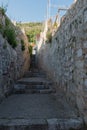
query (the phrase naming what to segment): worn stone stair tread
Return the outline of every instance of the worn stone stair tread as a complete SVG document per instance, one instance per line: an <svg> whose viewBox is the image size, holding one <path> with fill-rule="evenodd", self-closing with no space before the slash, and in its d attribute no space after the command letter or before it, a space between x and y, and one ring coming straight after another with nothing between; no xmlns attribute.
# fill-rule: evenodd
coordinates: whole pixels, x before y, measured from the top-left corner
<svg viewBox="0 0 87 130"><path fill-rule="evenodd" d="M24 93L29 94L35 94L33 93L46 94L54 93L57 92L53 89L27 89L29 90L25 89L18 89L20 90L15 90L14 93L17 94L26 94Z"/></svg>
<svg viewBox="0 0 87 130"><path fill-rule="evenodd" d="M32 69L32 70L27 71L27 73L33 73L31 72L35 73L46 74L45 72L37 69L35 70Z"/></svg>
<svg viewBox="0 0 87 130"><path fill-rule="evenodd" d="M46 76L45 75L37 74L26 74L25 77L41 77L45 78Z"/></svg>
<svg viewBox="0 0 87 130"><path fill-rule="evenodd" d="M31 82L21 81L16 82L19 84L32 85L53 85L51 83L47 82L36 82L38 81L34 82Z"/></svg>
<svg viewBox="0 0 87 130"><path fill-rule="evenodd" d="M21 81L32 82L37 82L35 81L42 82L40 81L44 82L49 81L47 79L40 77L32 77L34 78L30 77L25 78L27 77L25 77L17 81Z"/></svg>
<svg viewBox="0 0 87 130"><path fill-rule="evenodd" d="M25 74L34 75L42 75L46 76L46 74L45 73L35 72L28 72Z"/></svg>
<svg viewBox="0 0 87 130"><path fill-rule="evenodd" d="M32 69L32 70L27 71L27 73L32 73L41 74L45 74L45 75L47 74L43 71L37 69L35 70Z"/></svg>
<svg viewBox="0 0 87 130"><path fill-rule="evenodd" d="M55 130L57 127L57 130L68 130L73 129L78 130L83 127L83 121L80 119L60 119L54 118L56 119L0 119L0 130L4 130L5 127L7 129L5 130L13 129L11 130L15 129L13 130L19 130L23 129L24 130L29 130L27 129L32 130Z"/></svg>
<svg viewBox="0 0 87 130"><path fill-rule="evenodd" d="M55 93L57 91L54 89L43 89L45 90L40 90L41 95L42 94L51 93Z"/></svg>
<svg viewBox="0 0 87 130"><path fill-rule="evenodd" d="M30 85L19 84L15 84L14 87L15 90L24 89L49 89L49 85L45 85L41 84L43 85L38 85L34 84Z"/></svg>
<svg viewBox="0 0 87 130"><path fill-rule="evenodd" d="M19 80L18 79L17 83L24 84L37 84L35 85L39 84L39 85L43 84L47 84L52 85L52 82L49 82L49 81L42 78L23 78Z"/></svg>
<svg viewBox="0 0 87 130"><path fill-rule="evenodd" d="M56 92L54 88L53 87L53 82L51 81L47 78L46 79L46 75L45 72L42 71L35 68L32 68L32 70L28 71L24 76L22 79L18 80L14 86L14 93L17 94L33 94L37 93L42 94L47 94L54 93Z"/></svg>
<svg viewBox="0 0 87 130"><path fill-rule="evenodd" d="M44 84L40 85L37 85L33 84L35 85L28 85L27 84L26 89L36 89L34 88L39 89L49 89L49 85L42 85Z"/></svg>
<svg viewBox="0 0 87 130"><path fill-rule="evenodd" d="M28 93L26 94L31 93L35 93L46 94L55 93L55 90L51 89L45 89L41 90L33 89L31 90L25 90L25 93Z"/></svg>

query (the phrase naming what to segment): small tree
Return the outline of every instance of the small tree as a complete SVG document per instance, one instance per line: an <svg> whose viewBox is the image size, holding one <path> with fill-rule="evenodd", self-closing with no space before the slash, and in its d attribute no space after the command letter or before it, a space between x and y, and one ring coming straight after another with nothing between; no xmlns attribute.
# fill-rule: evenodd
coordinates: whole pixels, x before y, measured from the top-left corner
<svg viewBox="0 0 87 130"><path fill-rule="evenodd" d="M4 7L3 3L1 7L0 8L1 13L2 11L2 15L6 15L5 14L7 10L8 5L5 5Z"/></svg>

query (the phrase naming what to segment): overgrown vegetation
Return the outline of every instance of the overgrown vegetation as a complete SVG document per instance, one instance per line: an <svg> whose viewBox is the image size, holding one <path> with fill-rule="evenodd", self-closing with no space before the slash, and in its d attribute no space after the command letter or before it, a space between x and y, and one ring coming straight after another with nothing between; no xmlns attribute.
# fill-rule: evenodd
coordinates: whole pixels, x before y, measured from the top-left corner
<svg viewBox="0 0 87 130"><path fill-rule="evenodd" d="M15 30L12 28L8 26L6 26L4 30L3 36L6 37L7 40L10 45L14 48L17 46L16 35L15 34Z"/></svg>
<svg viewBox="0 0 87 130"><path fill-rule="evenodd" d="M46 41L47 43L51 43L52 41L52 19L49 19L47 25L48 23L48 29L46 33Z"/></svg>
<svg viewBox="0 0 87 130"><path fill-rule="evenodd" d="M2 15L6 15L5 14L7 10L7 5L4 6L3 3L1 7L0 8L0 13L1 11Z"/></svg>
<svg viewBox="0 0 87 130"><path fill-rule="evenodd" d="M34 28L36 29L31 28L33 29L30 30L26 33L28 38L28 40L31 44L31 42L34 43L36 42L36 37L39 33L40 35L41 30L39 29Z"/></svg>
<svg viewBox="0 0 87 130"><path fill-rule="evenodd" d="M34 43L35 45L36 41L36 37L42 30L42 23L38 22L24 23L17 23L17 27L14 26L10 20L5 14L7 10L7 7L6 6L2 6L0 9L0 10L5 18L5 24L3 24L1 20L0 25L0 32L3 36L3 37L7 39L8 42L14 49L17 45L17 38L16 40L17 35L16 32L17 34L16 28L24 28L28 39L29 43ZM25 49L25 44L23 38L21 41L21 48L23 52ZM32 55L32 46L29 45L29 51Z"/></svg>
<svg viewBox="0 0 87 130"><path fill-rule="evenodd" d="M38 22L34 22L24 23L19 22L21 23L17 23L17 25L26 29L28 28L37 27L38 25L38 27L42 26L42 23Z"/></svg>
<svg viewBox="0 0 87 130"><path fill-rule="evenodd" d="M47 38L46 42L48 43L51 43L52 41L52 33L48 30L46 34L46 40Z"/></svg>
<svg viewBox="0 0 87 130"><path fill-rule="evenodd" d="M0 6L0 10L4 17L5 17L5 22L4 20L5 24L5 26L1 21L0 26L0 32L3 36L3 37L7 39L8 43L14 48L17 46L17 42L16 37L15 28L13 24L12 24L10 20L5 14L7 10L7 6L2 6L1 8Z"/></svg>
<svg viewBox="0 0 87 130"><path fill-rule="evenodd" d="M9 18L6 17L5 20L5 26L10 26L12 24Z"/></svg>
<svg viewBox="0 0 87 130"><path fill-rule="evenodd" d="M32 50L33 48L30 44L28 48L29 49L30 57L32 54Z"/></svg>
<svg viewBox="0 0 87 130"><path fill-rule="evenodd" d="M18 23L17 25L20 27L25 29L26 34L28 38L28 41L31 43L36 43L36 35L37 37L38 33L39 35L42 30L42 23L36 22L37 23L31 22L33 23Z"/></svg>
<svg viewBox="0 0 87 130"><path fill-rule="evenodd" d="M0 33L3 35L4 30L2 25L0 23Z"/></svg>

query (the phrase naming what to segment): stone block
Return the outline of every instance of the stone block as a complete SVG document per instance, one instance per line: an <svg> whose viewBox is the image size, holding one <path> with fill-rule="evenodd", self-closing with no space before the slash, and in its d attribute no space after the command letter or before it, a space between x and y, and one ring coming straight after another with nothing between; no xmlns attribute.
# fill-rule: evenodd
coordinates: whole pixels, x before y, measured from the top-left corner
<svg viewBox="0 0 87 130"><path fill-rule="evenodd" d="M84 48L87 48L87 42L84 42L83 45Z"/></svg>
<svg viewBox="0 0 87 130"><path fill-rule="evenodd" d="M87 10L85 10L84 13L84 22L87 22Z"/></svg>
<svg viewBox="0 0 87 130"><path fill-rule="evenodd" d="M66 130L75 129L79 129L83 127L83 121L80 119L49 119L47 120L48 124L48 130Z"/></svg>
<svg viewBox="0 0 87 130"><path fill-rule="evenodd" d="M76 62L76 67L80 69L81 67L82 69L84 64L83 61L80 61L80 60Z"/></svg>
<svg viewBox="0 0 87 130"><path fill-rule="evenodd" d="M77 52L77 57L81 57L82 55L82 49L79 49Z"/></svg>

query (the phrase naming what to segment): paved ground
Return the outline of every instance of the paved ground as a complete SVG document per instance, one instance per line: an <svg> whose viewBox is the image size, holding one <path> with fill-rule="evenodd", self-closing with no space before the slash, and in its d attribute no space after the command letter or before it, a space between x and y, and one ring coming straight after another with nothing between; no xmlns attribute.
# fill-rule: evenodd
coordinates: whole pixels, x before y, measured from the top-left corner
<svg viewBox="0 0 87 130"><path fill-rule="evenodd" d="M13 118L14 120L14 118L21 119L19 118L23 119L27 119L28 118L33 119L38 118L39 120L39 118L43 119L47 118L45 119L54 118L76 118L75 113L65 101L64 99L62 100L61 96L56 102L56 98L52 95L54 94L29 94L31 95L25 94L19 94L17 95L13 95L9 97L2 102L2 104L0 104L0 118L7 119Z"/></svg>

